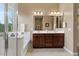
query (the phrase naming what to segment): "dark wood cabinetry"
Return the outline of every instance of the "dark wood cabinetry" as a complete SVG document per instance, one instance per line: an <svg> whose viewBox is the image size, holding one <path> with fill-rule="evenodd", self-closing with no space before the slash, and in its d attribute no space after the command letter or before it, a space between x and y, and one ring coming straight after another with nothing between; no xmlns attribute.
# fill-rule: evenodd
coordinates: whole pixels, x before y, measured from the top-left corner
<svg viewBox="0 0 79 59"><path fill-rule="evenodd" d="M63 48L64 44L64 33L55 33L57 34L54 33L52 34L33 34L33 48Z"/></svg>

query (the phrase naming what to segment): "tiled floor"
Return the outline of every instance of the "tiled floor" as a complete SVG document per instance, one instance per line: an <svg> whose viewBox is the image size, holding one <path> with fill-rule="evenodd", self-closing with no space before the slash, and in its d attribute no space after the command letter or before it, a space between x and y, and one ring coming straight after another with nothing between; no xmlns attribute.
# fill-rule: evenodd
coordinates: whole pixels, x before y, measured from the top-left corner
<svg viewBox="0 0 79 59"><path fill-rule="evenodd" d="M47 48L43 49L29 49L26 55L27 56L73 56L71 54L66 51L62 48Z"/></svg>

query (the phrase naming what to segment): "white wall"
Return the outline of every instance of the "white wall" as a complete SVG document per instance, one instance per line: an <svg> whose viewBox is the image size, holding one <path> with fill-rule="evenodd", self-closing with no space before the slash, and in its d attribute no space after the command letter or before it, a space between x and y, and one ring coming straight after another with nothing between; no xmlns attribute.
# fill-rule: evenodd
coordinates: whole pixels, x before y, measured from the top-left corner
<svg viewBox="0 0 79 59"><path fill-rule="evenodd" d="M67 27L65 29L65 47L71 52L69 53L73 53L73 44L74 40L73 35L73 23L74 19L73 14L73 4L71 3L67 4L69 3L63 4L65 3L61 4L60 5L60 9L59 10L63 12L64 12L64 20L67 24Z"/></svg>

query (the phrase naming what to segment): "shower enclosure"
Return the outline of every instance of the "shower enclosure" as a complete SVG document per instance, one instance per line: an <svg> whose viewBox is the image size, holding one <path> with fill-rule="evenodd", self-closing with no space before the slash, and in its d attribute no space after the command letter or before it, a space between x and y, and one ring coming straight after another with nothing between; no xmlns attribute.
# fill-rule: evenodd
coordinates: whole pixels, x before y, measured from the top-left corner
<svg viewBox="0 0 79 59"><path fill-rule="evenodd" d="M18 55L18 47L17 49L18 45L17 35L18 29L18 9L17 4L11 4L13 3L8 4L8 3L3 4L5 3L0 3L0 56L14 56Z"/></svg>

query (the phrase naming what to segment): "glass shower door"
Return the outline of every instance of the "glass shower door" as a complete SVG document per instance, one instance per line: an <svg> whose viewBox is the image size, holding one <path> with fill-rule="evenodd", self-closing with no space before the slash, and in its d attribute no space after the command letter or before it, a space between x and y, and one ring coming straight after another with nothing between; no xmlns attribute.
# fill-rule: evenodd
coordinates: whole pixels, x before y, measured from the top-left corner
<svg viewBox="0 0 79 59"><path fill-rule="evenodd" d="M0 57L1 55L4 56L4 55L7 56L16 56L17 54L17 28L18 30L17 25L17 4L13 4L9 3L11 4L0 4Z"/></svg>
<svg viewBox="0 0 79 59"><path fill-rule="evenodd" d="M8 19L7 26L8 24L7 28L8 28L7 32L8 30L8 50L7 55L12 56L16 56L17 54L17 28L18 30L17 25L17 4L11 4L11 3L7 5Z"/></svg>
<svg viewBox="0 0 79 59"><path fill-rule="evenodd" d="M4 56L5 52L5 27L4 14L5 12L4 11L5 7L4 4L0 4L0 56Z"/></svg>

